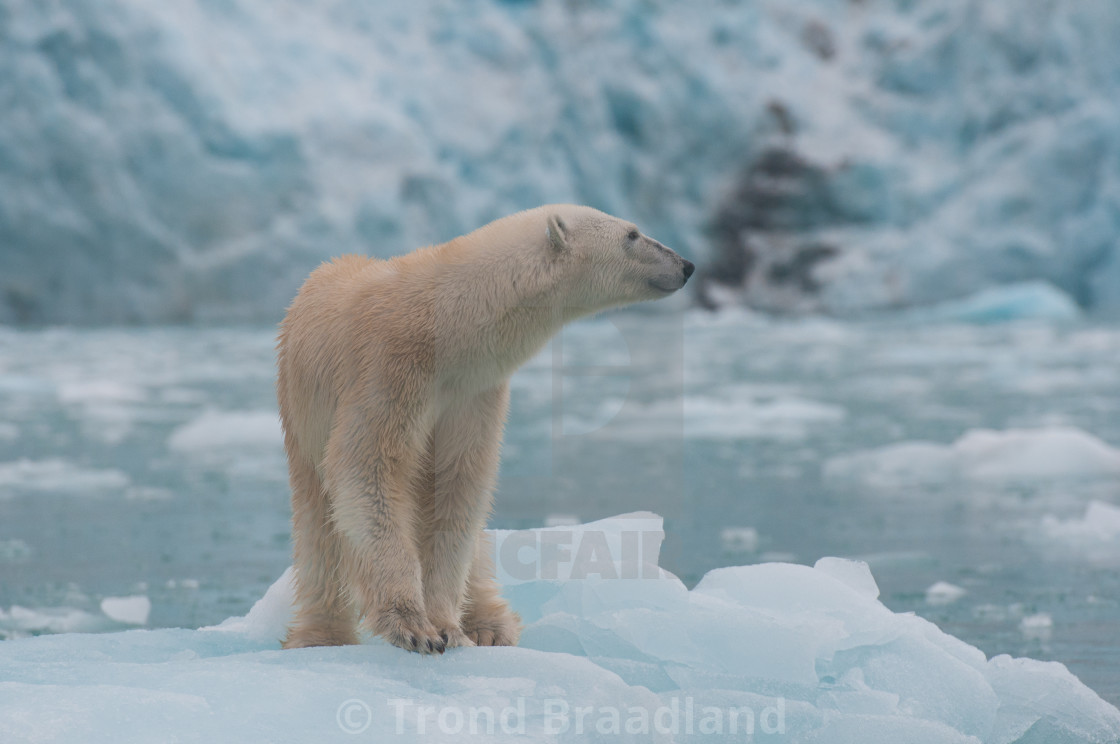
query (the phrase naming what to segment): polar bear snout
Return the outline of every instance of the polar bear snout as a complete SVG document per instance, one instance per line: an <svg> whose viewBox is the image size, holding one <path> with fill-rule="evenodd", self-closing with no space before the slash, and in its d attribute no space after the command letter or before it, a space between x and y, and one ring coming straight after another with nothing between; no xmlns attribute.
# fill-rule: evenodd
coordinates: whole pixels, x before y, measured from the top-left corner
<svg viewBox="0 0 1120 744"><path fill-rule="evenodd" d="M691 262L685 259L681 258L681 264L679 272L674 272L670 274L661 274L648 280L649 285L653 288L664 293L672 293L682 288L693 273L695 269L695 265Z"/></svg>

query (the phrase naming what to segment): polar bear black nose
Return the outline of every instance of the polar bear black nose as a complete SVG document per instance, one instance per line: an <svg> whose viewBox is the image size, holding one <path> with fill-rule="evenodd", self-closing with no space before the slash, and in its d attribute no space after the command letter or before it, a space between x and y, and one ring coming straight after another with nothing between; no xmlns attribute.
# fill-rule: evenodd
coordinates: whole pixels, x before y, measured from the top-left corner
<svg viewBox="0 0 1120 744"><path fill-rule="evenodd" d="M692 275L695 269L695 265L691 262L687 260L683 260L683 270L684 276L686 280Z"/></svg>

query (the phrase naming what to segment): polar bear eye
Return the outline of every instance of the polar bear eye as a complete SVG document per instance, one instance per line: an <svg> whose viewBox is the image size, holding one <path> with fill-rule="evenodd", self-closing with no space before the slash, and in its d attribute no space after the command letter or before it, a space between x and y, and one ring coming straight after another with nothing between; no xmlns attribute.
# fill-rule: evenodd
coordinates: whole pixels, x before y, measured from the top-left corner
<svg viewBox="0 0 1120 744"><path fill-rule="evenodd" d="M632 241L636 241L640 236L638 231L632 229L628 235L628 239Z"/></svg>

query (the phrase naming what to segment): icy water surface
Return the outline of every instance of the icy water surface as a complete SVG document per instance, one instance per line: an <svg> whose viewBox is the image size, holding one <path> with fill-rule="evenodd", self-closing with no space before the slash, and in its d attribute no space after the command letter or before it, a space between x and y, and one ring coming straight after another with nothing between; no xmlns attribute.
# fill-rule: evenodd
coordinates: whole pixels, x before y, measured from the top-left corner
<svg viewBox="0 0 1120 744"><path fill-rule="evenodd" d="M777 560L810 564L826 554L868 560L889 608L915 611L984 651L1059 660L1112 703L1120 702L1120 579L1120 516L1109 507L1120 503L1120 330L1112 327L1018 324L975 326L778 322L742 315L615 315L575 325L516 376L493 526L517 528L649 509L665 515L667 536L661 563L692 584L712 567ZM244 611L290 563L285 463L275 414L272 329L0 330L0 637L67 631L212 624Z"/></svg>

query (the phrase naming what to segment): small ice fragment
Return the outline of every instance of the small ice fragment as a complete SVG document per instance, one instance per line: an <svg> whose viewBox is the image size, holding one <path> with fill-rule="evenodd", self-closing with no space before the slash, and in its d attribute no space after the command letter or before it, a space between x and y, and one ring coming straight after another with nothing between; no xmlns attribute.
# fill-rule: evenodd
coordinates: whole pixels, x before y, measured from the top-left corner
<svg viewBox="0 0 1120 744"><path fill-rule="evenodd" d="M1053 626L1053 621L1051 616L1047 613L1037 613L1023 618L1020 623L1020 630L1027 638L1046 639L1050 637Z"/></svg>
<svg viewBox="0 0 1120 744"><path fill-rule="evenodd" d="M9 540L0 540L0 563L20 563L25 561L31 556L32 551L29 545L21 539L16 538Z"/></svg>
<svg viewBox="0 0 1120 744"><path fill-rule="evenodd" d="M247 615L228 618L218 625L201 628L200 630L242 633L252 639L261 641L272 640L283 637L291 618L294 599L294 569L290 566L269 588L263 597L252 606Z"/></svg>
<svg viewBox="0 0 1120 744"><path fill-rule="evenodd" d="M554 527L578 525L581 523L578 516L570 514L550 514L545 517L544 522L544 527Z"/></svg>
<svg viewBox="0 0 1120 744"><path fill-rule="evenodd" d="M757 530L752 527L730 527L722 530L720 534L723 550L727 552L753 553L757 551L759 543L759 536Z"/></svg>
<svg viewBox="0 0 1120 744"><path fill-rule="evenodd" d="M100 606L102 612L110 618L118 622L135 625L146 625L151 608L151 602L147 596L139 595L124 597L107 597L102 600Z"/></svg>
<svg viewBox="0 0 1120 744"><path fill-rule="evenodd" d="M175 496L172 491L168 489L156 487L135 486L127 489L125 493L125 498L132 501L166 501L171 499Z"/></svg>
<svg viewBox="0 0 1120 744"><path fill-rule="evenodd" d="M961 587L955 585L944 581L939 581L927 588L925 597L928 604L933 605L945 605L953 603L965 595L967 591Z"/></svg>

